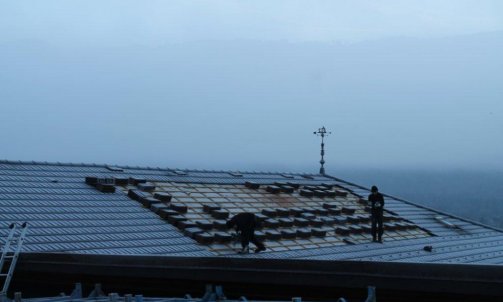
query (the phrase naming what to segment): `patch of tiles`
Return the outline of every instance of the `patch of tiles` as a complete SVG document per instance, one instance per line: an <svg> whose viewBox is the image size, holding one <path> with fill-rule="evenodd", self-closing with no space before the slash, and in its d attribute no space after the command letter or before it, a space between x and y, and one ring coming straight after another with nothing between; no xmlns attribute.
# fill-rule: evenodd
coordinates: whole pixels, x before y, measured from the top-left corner
<svg viewBox="0 0 503 302"><path fill-rule="evenodd" d="M261 223L255 234L258 239L265 241L269 252L289 251L364 243L371 241L369 208L366 201L345 188L330 184L312 186L289 183L276 183L269 185L263 185L247 182L243 185L163 182L148 182L144 179L131 178L127 182L122 180L114 186L121 190L131 198L156 213L160 217L178 228L180 232L196 241L218 255L225 255L233 252L239 245L232 230L228 230L225 224L226 220L236 214L243 212L253 212ZM416 225L396 215L385 213L385 229L387 242L399 240L429 237L431 235Z"/></svg>

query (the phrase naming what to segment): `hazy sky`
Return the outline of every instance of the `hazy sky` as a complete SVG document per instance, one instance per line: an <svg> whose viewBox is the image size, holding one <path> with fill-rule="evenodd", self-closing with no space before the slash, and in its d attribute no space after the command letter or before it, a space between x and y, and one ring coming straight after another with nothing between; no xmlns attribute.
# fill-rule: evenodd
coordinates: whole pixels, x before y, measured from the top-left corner
<svg viewBox="0 0 503 302"><path fill-rule="evenodd" d="M323 125L333 132L326 142L326 159L329 172L341 167L503 168L503 1L461 0L407 1L15 1L0 0L0 159L108 163L214 169L318 171L319 141L312 132Z"/></svg>

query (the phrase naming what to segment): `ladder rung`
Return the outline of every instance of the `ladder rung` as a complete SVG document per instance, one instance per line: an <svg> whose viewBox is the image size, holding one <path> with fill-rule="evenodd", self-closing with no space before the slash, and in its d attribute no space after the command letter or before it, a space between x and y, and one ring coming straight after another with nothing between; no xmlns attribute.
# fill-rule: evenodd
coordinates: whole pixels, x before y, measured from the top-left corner
<svg viewBox="0 0 503 302"><path fill-rule="evenodd" d="M0 277L4 277L9 275L8 274L0 274Z"/></svg>

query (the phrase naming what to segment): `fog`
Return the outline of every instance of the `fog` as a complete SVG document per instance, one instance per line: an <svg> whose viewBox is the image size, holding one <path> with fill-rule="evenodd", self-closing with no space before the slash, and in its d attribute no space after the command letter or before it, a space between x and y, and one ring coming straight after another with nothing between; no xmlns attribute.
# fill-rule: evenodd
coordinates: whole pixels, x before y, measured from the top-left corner
<svg viewBox="0 0 503 302"><path fill-rule="evenodd" d="M503 171L503 84L503 4L499 1L257 1L250 2L212 1L1 1L0 6L0 137L2 144L0 159L103 163L205 169L305 171L318 172L319 138L312 133L323 125L332 131L326 142L327 171L335 176L346 177L366 183L382 183L393 193L429 203L442 199L452 205L455 194L437 195L439 191L457 192L463 184L454 177L459 169L494 176L486 181L492 184L500 183L499 171ZM502 200L482 182L472 192L486 192L491 200ZM431 178L412 171L428 171L442 176L442 180L433 182ZM431 181L423 190L415 186L421 179ZM410 176L416 180L403 183Z"/></svg>
<svg viewBox="0 0 503 302"><path fill-rule="evenodd" d="M327 162L334 167L347 166L398 167L402 166L503 167L501 131L503 125L502 74L503 32L437 39L394 39L343 45L314 42L304 43L241 41L225 42L191 42L169 45L160 48L132 45L127 48L93 45L83 50L64 45L68 49L26 41L1 45L2 89L1 133L3 158L142 164L208 168L247 169L257 166L264 168L302 170L314 166L318 160L319 140L311 133L323 125L333 132L327 140Z"/></svg>

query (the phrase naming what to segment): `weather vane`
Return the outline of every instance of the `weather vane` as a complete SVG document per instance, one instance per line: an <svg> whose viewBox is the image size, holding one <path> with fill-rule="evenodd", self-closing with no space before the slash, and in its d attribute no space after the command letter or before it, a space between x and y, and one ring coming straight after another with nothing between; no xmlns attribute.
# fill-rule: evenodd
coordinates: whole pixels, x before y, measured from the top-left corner
<svg viewBox="0 0 503 302"><path fill-rule="evenodd" d="M321 156L320 165L321 163L320 171L319 173L323 175L325 174L325 170L324 166L325 162L324 157L324 137L329 135L332 132L327 132L325 127L324 126L320 128L316 131L313 133L318 136L321 136Z"/></svg>

